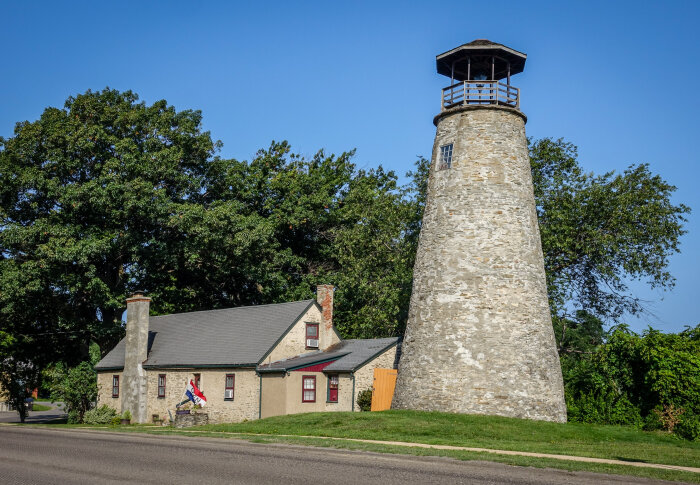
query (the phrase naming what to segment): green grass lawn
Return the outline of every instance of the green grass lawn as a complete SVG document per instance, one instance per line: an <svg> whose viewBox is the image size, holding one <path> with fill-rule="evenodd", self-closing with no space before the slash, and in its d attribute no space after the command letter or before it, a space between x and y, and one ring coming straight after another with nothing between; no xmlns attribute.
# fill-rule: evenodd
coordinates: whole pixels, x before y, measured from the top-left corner
<svg viewBox="0 0 700 485"><path fill-rule="evenodd" d="M562 424L509 418L430 412L406 411L385 411L369 413L316 413L281 416L235 424L210 425L198 429L248 433L300 435L370 439L375 440L412 442L572 455L700 467L700 442L684 441L666 433L641 431L632 427L592 425L573 423Z"/></svg>
<svg viewBox="0 0 700 485"><path fill-rule="evenodd" d="M53 406L50 406L41 404L37 404L36 402L36 400L33 405L33 411L47 411L53 409Z"/></svg>

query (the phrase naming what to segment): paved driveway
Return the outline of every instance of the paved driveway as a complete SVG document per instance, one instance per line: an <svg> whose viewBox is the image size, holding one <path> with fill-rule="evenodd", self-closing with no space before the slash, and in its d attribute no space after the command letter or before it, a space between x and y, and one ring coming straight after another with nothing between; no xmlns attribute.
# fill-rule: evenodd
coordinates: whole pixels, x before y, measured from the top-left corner
<svg viewBox="0 0 700 485"><path fill-rule="evenodd" d="M41 402L37 404L52 406L52 409L47 411L30 411L25 421L27 423L43 423L65 418L66 414L63 409L63 403L59 402L57 403ZM11 411L9 412L0 412L0 423L20 423L19 414L15 411Z"/></svg>

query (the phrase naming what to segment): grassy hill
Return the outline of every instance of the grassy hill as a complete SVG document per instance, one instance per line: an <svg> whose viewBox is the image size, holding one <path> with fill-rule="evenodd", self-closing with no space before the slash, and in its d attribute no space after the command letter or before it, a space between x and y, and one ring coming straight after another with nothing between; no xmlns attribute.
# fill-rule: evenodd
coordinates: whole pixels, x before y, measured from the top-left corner
<svg viewBox="0 0 700 485"><path fill-rule="evenodd" d="M281 416L235 424L209 425L206 430L228 432L353 438L390 441L400 441L521 451L561 454L696 467L700 466L700 442L688 442L664 432L645 432L632 427L591 425L576 423L563 424L498 417L411 411L387 411L368 413L316 413Z"/></svg>

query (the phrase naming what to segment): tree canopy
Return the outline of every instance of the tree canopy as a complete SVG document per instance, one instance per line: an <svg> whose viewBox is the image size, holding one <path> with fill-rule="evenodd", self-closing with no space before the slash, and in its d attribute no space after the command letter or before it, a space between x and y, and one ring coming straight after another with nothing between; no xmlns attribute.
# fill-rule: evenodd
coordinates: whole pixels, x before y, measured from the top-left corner
<svg viewBox="0 0 700 485"><path fill-rule="evenodd" d="M672 196L675 189L659 176L652 174L646 164L632 165L622 173L609 172L602 175L587 174L579 166L576 147L569 142L545 138L530 143L530 153L537 212L541 235L551 308L554 317L573 317L578 309L613 324L626 313L635 315L645 311L642 302L629 291L628 282L633 279L643 281L653 288L670 289L676 281L668 271L669 256L679 251L680 238L685 232L683 225L690 210L686 205L673 203Z"/></svg>

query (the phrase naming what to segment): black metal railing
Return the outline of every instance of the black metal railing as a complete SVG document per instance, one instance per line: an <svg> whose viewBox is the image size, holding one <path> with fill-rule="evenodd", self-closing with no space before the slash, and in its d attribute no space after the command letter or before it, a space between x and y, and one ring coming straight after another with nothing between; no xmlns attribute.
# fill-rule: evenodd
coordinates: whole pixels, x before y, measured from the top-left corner
<svg viewBox="0 0 700 485"><path fill-rule="evenodd" d="M442 110L465 105L498 105L509 106L519 110L519 89L511 85L502 83L498 81L486 80L479 81L466 81L457 83L447 87L442 90Z"/></svg>

